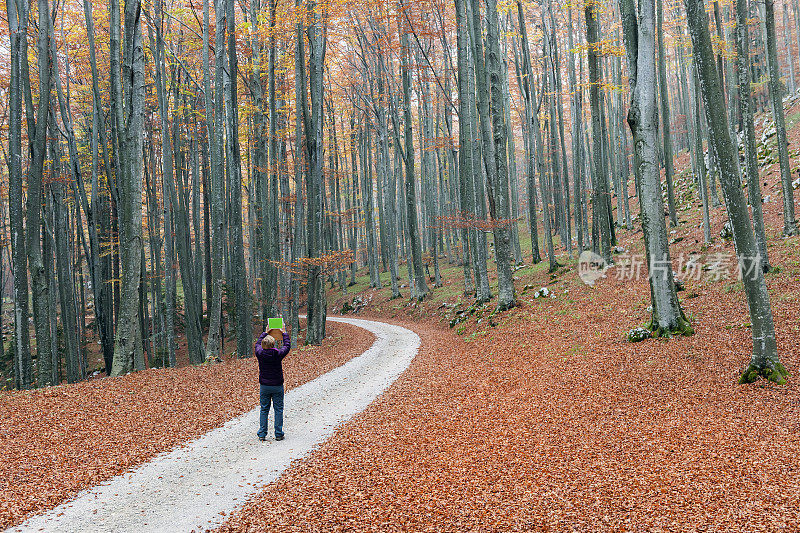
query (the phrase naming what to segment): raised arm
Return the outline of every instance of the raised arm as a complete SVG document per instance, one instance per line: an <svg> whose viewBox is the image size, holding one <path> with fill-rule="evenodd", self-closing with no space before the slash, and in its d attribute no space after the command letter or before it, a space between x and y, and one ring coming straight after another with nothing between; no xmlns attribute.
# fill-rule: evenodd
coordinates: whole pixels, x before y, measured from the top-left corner
<svg viewBox="0 0 800 533"><path fill-rule="evenodd" d="M263 349L262 344L263 339L267 336L267 331L263 331L260 335L255 345L255 353L256 357L264 355L265 350Z"/></svg>
<svg viewBox="0 0 800 533"><path fill-rule="evenodd" d="M278 355L281 358L285 357L289 352L291 348L291 337L284 331L282 331L283 335L283 345L281 348L277 349Z"/></svg>

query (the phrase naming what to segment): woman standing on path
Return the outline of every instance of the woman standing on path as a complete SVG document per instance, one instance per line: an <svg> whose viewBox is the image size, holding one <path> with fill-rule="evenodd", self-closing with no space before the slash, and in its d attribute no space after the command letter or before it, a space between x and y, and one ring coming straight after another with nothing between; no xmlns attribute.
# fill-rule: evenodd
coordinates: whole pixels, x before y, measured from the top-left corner
<svg viewBox="0 0 800 533"><path fill-rule="evenodd" d="M260 336L255 346L255 353L259 366L260 400L260 428L257 435L261 441L265 441L268 428L268 416L271 402L274 406L275 416L274 422L275 436L276 441L284 440L284 434L282 429L283 421L284 393L284 381L282 367L282 360L290 352L291 340L284 330L280 330L282 335L282 346L276 349L276 339L265 330Z"/></svg>

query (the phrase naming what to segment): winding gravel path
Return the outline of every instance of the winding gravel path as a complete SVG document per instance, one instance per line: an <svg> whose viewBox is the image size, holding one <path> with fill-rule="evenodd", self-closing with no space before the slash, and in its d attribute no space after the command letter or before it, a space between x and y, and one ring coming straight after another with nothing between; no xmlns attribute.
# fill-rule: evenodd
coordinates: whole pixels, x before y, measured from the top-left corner
<svg viewBox="0 0 800 533"><path fill-rule="evenodd" d="M328 318L367 329L376 336L376 340L366 352L316 379L285 393L285 440L261 442L256 438L259 412L257 408L181 447L161 455L137 468L81 493L74 499L6 531L11 532L45 531L50 532L175 532L203 531L219 524L265 484L277 479L292 461L306 455L331 435L336 426L363 410L407 368L417 352L421 340L414 332L402 327L369 320L349 318Z"/></svg>

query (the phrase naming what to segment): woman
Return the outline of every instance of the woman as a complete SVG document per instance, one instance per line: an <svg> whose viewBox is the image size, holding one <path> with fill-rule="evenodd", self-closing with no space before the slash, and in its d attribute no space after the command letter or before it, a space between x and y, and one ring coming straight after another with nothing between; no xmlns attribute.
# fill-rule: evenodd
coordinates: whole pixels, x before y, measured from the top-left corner
<svg viewBox="0 0 800 533"><path fill-rule="evenodd" d="M275 416L274 422L275 440L280 441L284 439L284 435L282 427L283 423L284 393L284 381L282 367L282 360L290 352L291 340L285 331L281 329L282 337L282 346L275 348L276 340L265 330L260 336L255 346L255 353L259 366L260 402L260 428L257 435L261 441L265 441L268 428L268 416L271 402L274 406Z"/></svg>

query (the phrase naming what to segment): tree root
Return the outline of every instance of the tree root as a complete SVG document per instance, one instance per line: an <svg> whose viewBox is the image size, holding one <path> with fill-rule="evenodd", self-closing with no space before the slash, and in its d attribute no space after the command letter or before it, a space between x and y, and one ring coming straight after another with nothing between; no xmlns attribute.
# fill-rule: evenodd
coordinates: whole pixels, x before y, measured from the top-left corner
<svg viewBox="0 0 800 533"><path fill-rule="evenodd" d="M661 328L653 321L646 323L643 328L650 330L652 338L670 338L673 336L690 336L695 333L694 329L686 318L681 317L673 328Z"/></svg>
<svg viewBox="0 0 800 533"><path fill-rule="evenodd" d="M493 314L500 312L503 312L509 310L517 305L516 298L509 303L503 303L501 304L499 303L494 313Z"/></svg>
<svg viewBox="0 0 800 533"><path fill-rule="evenodd" d="M762 378L780 385L786 384L786 378L789 374L785 367L779 362L772 364L768 363L762 367L751 362L740 377L738 383L743 384L752 383Z"/></svg>

